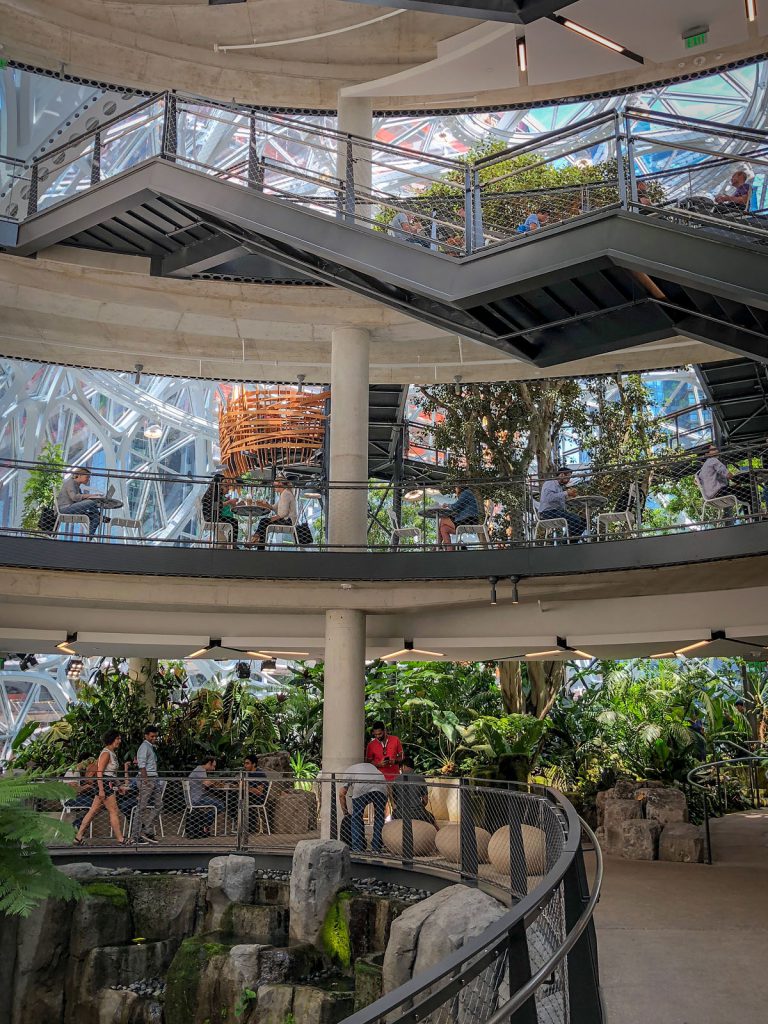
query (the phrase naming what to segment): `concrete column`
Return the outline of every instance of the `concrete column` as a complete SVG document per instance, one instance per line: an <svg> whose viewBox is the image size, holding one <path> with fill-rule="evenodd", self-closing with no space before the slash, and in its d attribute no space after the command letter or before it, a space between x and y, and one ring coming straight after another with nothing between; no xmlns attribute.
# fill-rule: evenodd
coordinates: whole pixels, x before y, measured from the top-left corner
<svg viewBox="0 0 768 1024"><path fill-rule="evenodd" d="M364 612L356 610L327 610L325 628L323 738L322 769L325 776L332 772L343 773L350 765L362 761L364 756L364 729L366 616ZM326 839L330 836L332 798L330 784L324 783L320 834Z"/></svg>
<svg viewBox="0 0 768 1024"><path fill-rule="evenodd" d="M372 104L371 98L362 97L345 97L339 93L337 108L337 127L340 132L347 133L371 140L373 133ZM370 193L372 182L372 151L367 147L354 144L351 148L352 154L355 193L358 199L362 193ZM341 180L346 180L348 147L345 142L340 141L337 156L337 177ZM362 218L370 218L370 204L355 202L355 214Z"/></svg>
<svg viewBox="0 0 768 1024"><path fill-rule="evenodd" d="M328 507L328 536L330 545L365 547L367 538L367 489L362 486L350 490L332 486L351 482L361 484L367 481L369 377L369 331L361 328L335 328L332 334L331 367L330 454L328 472L330 485Z"/></svg>

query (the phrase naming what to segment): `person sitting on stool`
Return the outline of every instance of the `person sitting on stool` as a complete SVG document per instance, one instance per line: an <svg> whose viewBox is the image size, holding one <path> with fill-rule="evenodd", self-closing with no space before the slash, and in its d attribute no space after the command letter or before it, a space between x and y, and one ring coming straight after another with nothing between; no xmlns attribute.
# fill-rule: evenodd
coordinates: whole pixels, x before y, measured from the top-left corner
<svg viewBox="0 0 768 1024"><path fill-rule="evenodd" d="M257 505L271 511L270 515L264 517L259 521L256 532L251 540L249 546L255 546L260 550L264 550L267 525L286 525L295 526L297 517L297 507L296 500L292 485L286 478L278 478L275 482L275 491L277 495L277 500L274 504L266 501L257 501Z"/></svg>
<svg viewBox="0 0 768 1024"><path fill-rule="evenodd" d="M478 504L474 494L468 486L456 486L455 491L457 498L455 502L447 506L440 512L438 529L440 544L445 550L454 550L451 540L451 536L456 533L456 526L463 524L477 524L479 520L479 513Z"/></svg>

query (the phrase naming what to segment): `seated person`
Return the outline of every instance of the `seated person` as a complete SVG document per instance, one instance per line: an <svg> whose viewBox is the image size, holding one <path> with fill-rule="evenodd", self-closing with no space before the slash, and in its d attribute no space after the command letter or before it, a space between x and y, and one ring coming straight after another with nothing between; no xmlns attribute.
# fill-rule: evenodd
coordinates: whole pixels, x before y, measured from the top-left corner
<svg viewBox="0 0 768 1024"><path fill-rule="evenodd" d="M263 821L256 808L263 805L267 799L268 787L266 772L258 769L258 757L254 754L249 754L244 759L244 770L247 776L249 819L249 831L259 831Z"/></svg>
<svg viewBox="0 0 768 1024"><path fill-rule="evenodd" d="M565 519L568 525L570 540L579 539L586 529L586 520L576 513L566 508L567 498L575 495L575 489L567 487L572 477L572 471L567 467L559 467L556 480L549 480L544 482L541 488L538 516L540 520L547 520L559 518Z"/></svg>
<svg viewBox="0 0 768 1024"><path fill-rule="evenodd" d="M236 503L227 497L227 481L223 472L217 471L213 476L201 500L201 508L203 520L207 523L225 523L231 526L232 532L232 544L236 547L238 535L238 523L233 510Z"/></svg>
<svg viewBox="0 0 768 1024"><path fill-rule="evenodd" d="M457 526L464 524L476 524L481 520L477 500L470 487L457 485L454 490L457 500L441 509L438 521L439 545L447 550L453 550L451 535L455 534Z"/></svg>
<svg viewBox="0 0 768 1024"><path fill-rule="evenodd" d="M205 822L203 828L206 835L211 835L215 819L214 807L224 819L224 831L226 835L227 825L225 814L226 810L225 803L218 797L211 793L211 788L216 785L216 779L208 779L208 773L216 770L216 757L209 756L189 774L189 794L191 806L190 814L196 808L203 808L194 813L204 816Z"/></svg>
<svg viewBox="0 0 768 1024"><path fill-rule="evenodd" d="M387 783L380 771L373 764L363 762L351 765L346 773L347 781L343 782L339 791L339 802L343 816L351 814L351 850L363 853L367 848L364 819L364 813L367 806L373 803L374 811L374 821L372 841L372 850L377 853L382 851L382 832L385 820L385 812L387 800ZM351 809L347 800L351 801Z"/></svg>
<svg viewBox="0 0 768 1024"><path fill-rule="evenodd" d="M408 818L426 821L436 826L434 816L427 810L428 796L428 790L424 776L414 772L414 763L411 757L405 756L402 762L402 773L393 780L391 790L391 798L393 806L392 818L397 819Z"/></svg>
<svg viewBox="0 0 768 1024"><path fill-rule="evenodd" d="M73 826L78 829L85 814L92 804L96 788L97 759L89 761L82 761L64 775L64 781L72 788L75 795L66 801L66 810L71 811L82 811L73 822Z"/></svg>
<svg viewBox="0 0 768 1024"><path fill-rule="evenodd" d="M397 212L388 225L388 233L394 237L412 244L421 244L423 240L420 236L420 224L412 211L407 210Z"/></svg>
<svg viewBox="0 0 768 1024"><path fill-rule="evenodd" d="M732 174L730 181L731 191L724 191L715 196L714 200L717 212L730 213L742 213L746 211L749 205L751 193L751 186L746 171L738 170Z"/></svg>
<svg viewBox="0 0 768 1024"><path fill-rule="evenodd" d="M744 482L740 482L721 460L719 456L719 450L715 444L711 444L707 450L707 457L700 469L694 476L705 499L709 499L731 495L735 495L738 501L749 506L751 499L751 494L748 480Z"/></svg>
<svg viewBox="0 0 768 1024"><path fill-rule="evenodd" d="M550 217L549 213L545 210L541 209L537 209L529 215L523 223L516 228L517 233L526 234L530 234L541 229L548 224Z"/></svg>
<svg viewBox="0 0 768 1024"><path fill-rule="evenodd" d="M63 514L72 515L85 515L89 520L89 537L93 538L98 530L102 518L101 507L95 499L103 498L103 495L85 490L90 482L90 472L87 468L81 467L73 471L71 478L65 480L60 490L57 500L58 511Z"/></svg>
<svg viewBox="0 0 768 1024"><path fill-rule="evenodd" d="M274 503L262 500L256 502L255 504L263 508L270 510L270 514L260 519L255 533L248 546L254 546L261 550L265 550L265 540L267 525L288 525L295 526L297 519L297 506L295 494L291 482L282 476L275 480L275 492L278 500Z"/></svg>

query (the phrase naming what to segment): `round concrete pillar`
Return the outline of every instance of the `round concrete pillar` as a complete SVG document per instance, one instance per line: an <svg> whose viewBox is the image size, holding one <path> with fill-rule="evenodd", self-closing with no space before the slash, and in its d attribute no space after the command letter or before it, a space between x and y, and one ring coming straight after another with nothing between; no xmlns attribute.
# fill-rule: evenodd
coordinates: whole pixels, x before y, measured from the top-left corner
<svg viewBox="0 0 768 1024"><path fill-rule="evenodd" d="M356 610L327 610L325 620L325 642L322 770L325 777L333 773L343 773L353 764L361 762L364 757L365 725L365 663L366 617L364 612ZM332 796L330 782L323 785L321 827L322 835L326 838L330 836Z"/></svg>
<svg viewBox="0 0 768 1024"><path fill-rule="evenodd" d="M369 331L357 328L335 328L332 335L330 437L328 521L328 537L330 546L348 546L365 547L367 539L367 482L369 376ZM343 488L344 483L358 484L355 488Z"/></svg>
<svg viewBox="0 0 768 1024"><path fill-rule="evenodd" d="M337 178L346 181L349 163L351 157L355 197L354 210L356 218L370 218L371 204L360 201L370 193L372 184L372 151L366 146L350 144L340 139L337 154ZM372 99L365 97L345 97L339 94L337 106L337 126L339 131L370 140L373 134ZM344 206L347 214L351 212L349 204Z"/></svg>

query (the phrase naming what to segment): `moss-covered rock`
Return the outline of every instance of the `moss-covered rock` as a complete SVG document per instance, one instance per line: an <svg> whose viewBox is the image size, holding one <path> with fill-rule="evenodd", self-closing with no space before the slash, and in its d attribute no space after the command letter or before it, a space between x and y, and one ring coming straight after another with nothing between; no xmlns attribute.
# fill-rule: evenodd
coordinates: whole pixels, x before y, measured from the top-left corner
<svg viewBox="0 0 768 1024"><path fill-rule="evenodd" d="M188 1024L198 1018L197 1013L199 1004L198 990L212 960L220 960L230 952L231 944L216 940L209 935L199 935L183 940L169 968L166 980L165 1001L165 1024Z"/></svg>
<svg viewBox="0 0 768 1024"><path fill-rule="evenodd" d="M348 892L341 892L336 896L327 913L321 930L320 941L322 950L331 961L347 970L350 966L352 959L352 949L348 915L346 910L352 895Z"/></svg>
<svg viewBox="0 0 768 1024"><path fill-rule="evenodd" d="M125 909L129 906L128 894L124 888L105 881L97 881L89 884L84 887L85 894L92 897L98 897L109 901L115 908Z"/></svg>

